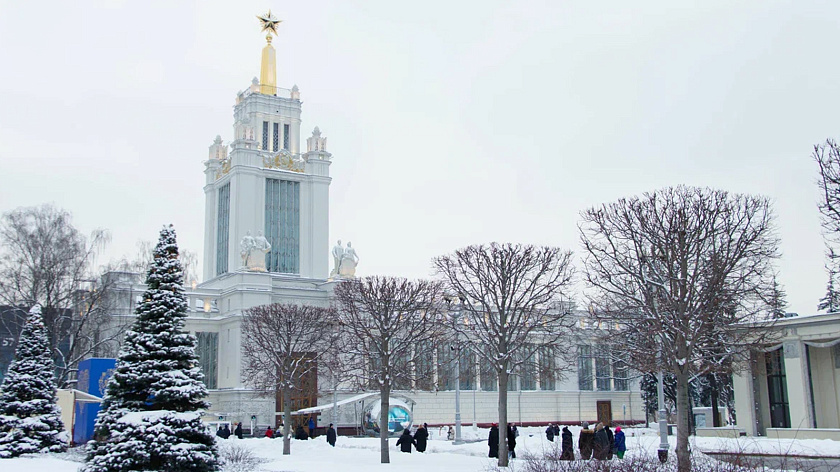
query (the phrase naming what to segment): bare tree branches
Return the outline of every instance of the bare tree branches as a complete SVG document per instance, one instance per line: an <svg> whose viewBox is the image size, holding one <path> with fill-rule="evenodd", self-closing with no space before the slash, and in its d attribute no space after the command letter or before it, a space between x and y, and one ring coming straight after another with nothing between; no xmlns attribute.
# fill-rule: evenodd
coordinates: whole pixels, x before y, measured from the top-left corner
<svg viewBox="0 0 840 472"><path fill-rule="evenodd" d="M832 312L840 310L840 297L835 286L837 274L840 270L837 263L840 258L838 251L840 243L840 146L835 140L828 138L825 143L815 145L812 157L819 167L819 175L818 184L822 194L822 198L818 205L821 216L821 223L826 246L826 267L828 278L826 295L819 302L818 309Z"/></svg>
<svg viewBox="0 0 840 472"><path fill-rule="evenodd" d="M79 360L89 353L89 347L98 344L78 338L92 329L99 319L98 302L99 296L89 296L85 306L75 307L81 292L93 283L92 267L96 254L109 241L109 234L104 230L97 230L87 239L72 225L70 213L50 205L37 207L20 208L3 215L0 225L0 301L6 305L30 307L37 303L41 304L45 324L47 328L53 357L56 361L59 386L63 386Z"/></svg>
<svg viewBox="0 0 840 472"><path fill-rule="evenodd" d="M296 389L300 389L302 380L317 368L317 360L328 345L331 338L330 330L335 320L333 309L312 306L274 303L270 305L253 307L243 312L242 337L244 360L243 374L247 382L266 395L273 395L279 390L283 396L284 414L284 454L290 454L291 392Z"/></svg>
<svg viewBox="0 0 840 472"><path fill-rule="evenodd" d="M592 290L590 302L595 314L611 332L609 339L627 353L642 370L654 371L660 368L677 376L679 413L678 462L682 471L690 459L687 453L689 376L728 370L732 360L746 358L751 348L768 340L769 313L779 307L768 307L767 300L779 300L779 293L774 294L772 261L778 257L778 241L772 224L773 216L768 199L702 188L676 187L653 192L586 210L582 213L581 240L585 250L585 278Z"/></svg>
<svg viewBox="0 0 840 472"><path fill-rule="evenodd" d="M473 351L493 366L499 380L500 466L507 466L507 446L505 425L507 421L507 378L519 367L532 360L537 351L556 344L569 334L573 320L570 314L571 304L562 300L572 280L571 252L549 247L540 247L528 245L492 243L488 245L473 245L457 250L452 254L436 258L433 263L438 272L445 278L448 288L462 298L461 308L463 321L452 324L461 339L474 346Z"/></svg>
<svg viewBox="0 0 840 472"><path fill-rule="evenodd" d="M362 380L370 380L378 386L381 398L380 429L381 463L388 463L388 416L390 391L396 382L408 383L430 375L430 371L424 368L423 357L428 356L427 347L444 334L440 311L443 291L441 283L428 281L410 281L406 279L387 277L367 277L342 282L337 285L334 292L338 305L340 323L346 334L353 342L348 344L348 354L352 362L352 370L360 375Z"/></svg>

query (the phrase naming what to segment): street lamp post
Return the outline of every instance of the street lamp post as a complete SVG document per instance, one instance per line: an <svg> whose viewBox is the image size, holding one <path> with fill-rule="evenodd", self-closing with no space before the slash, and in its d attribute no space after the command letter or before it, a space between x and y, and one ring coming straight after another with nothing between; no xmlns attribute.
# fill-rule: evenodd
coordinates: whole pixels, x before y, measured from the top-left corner
<svg viewBox="0 0 840 472"><path fill-rule="evenodd" d="M664 396L664 371L660 370L659 374L657 391L658 397L658 418L660 437L660 443L658 451L658 455L660 462L664 463L667 461L669 446L668 440L667 419L667 413L665 409Z"/></svg>
<svg viewBox="0 0 840 472"><path fill-rule="evenodd" d="M454 445L464 444L461 434L460 390L460 348L459 323L464 300L463 297L460 297L460 304L454 313L453 320L455 335L455 388L455 438L453 442ZM446 297L447 303L454 301L454 297Z"/></svg>

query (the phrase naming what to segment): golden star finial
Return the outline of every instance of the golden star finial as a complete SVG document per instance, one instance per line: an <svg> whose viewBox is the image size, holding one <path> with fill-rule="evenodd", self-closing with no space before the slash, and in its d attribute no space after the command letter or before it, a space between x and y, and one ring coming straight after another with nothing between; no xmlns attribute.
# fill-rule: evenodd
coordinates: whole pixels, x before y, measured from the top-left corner
<svg viewBox="0 0 840 472"><path fill-rule="evenodd" d="M261 16L257 16L261 23L262 31L267 31L277 36L277 25L283 21L273 16L270 9L267 14Z"/></svg>

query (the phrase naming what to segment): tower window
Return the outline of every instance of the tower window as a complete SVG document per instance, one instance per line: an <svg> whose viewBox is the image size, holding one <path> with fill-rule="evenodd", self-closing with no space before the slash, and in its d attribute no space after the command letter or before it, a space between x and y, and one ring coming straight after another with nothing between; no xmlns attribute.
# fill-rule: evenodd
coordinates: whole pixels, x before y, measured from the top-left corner
<svg viewBox="0 0 840 472"><path fill-rule="evenodd" d="M228 272L228 253L229 231L230 193L230 183L228 183L218 189L217 237L216 260L216 276Z"/></svg>
<svg viewBox="0 0 840 472"><path fill-rule="evenodd" d="M299 273L300 201L300 186L299 182L281 180L277 179L266 179L265 218L265 236L271 245L271 249L266 258L266 267L269 272L291 273L295 274Z"/></svg>
<svg viewBox="0 0 840 472"><path fill-rule="evenodd" d="M272 151L276 152L277 150L278 152L279 140L279 124L277 123L273 123L273 142Z"/></svg>
<svg viewBox="0 0 840 472"><path fill-rule="evenodd" d="M288 124L284 124L283 127L283 147L285 150L289 150L290 148L289 144L290 140L290 125Z"/></svg>
<svg viewBox="0 0 840 472"><path fill-rule="evenodd" d="M269 123L264 121L263 123L262 144L262 149L264 150L268 150L268 139L269 127Z"/></svg>

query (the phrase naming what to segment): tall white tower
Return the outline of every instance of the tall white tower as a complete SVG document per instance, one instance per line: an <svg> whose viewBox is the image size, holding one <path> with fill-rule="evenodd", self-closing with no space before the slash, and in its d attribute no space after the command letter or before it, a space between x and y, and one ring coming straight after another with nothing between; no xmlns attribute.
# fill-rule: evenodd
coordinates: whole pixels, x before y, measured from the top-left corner
<svg viewBox="0 0 840 472"><path fill-rule="evenodd" d="M261 82L254 78L249 88L237 94L234 110L234 137L229 149L218 137L210 147L209 158L205 164L205 221L204 282L242 269L240 242L249 232L253 237L262 233L271 245L271 250L265 255L267 272L312 279L327 279L329 270L329 170L331 155L326 150L326 138L321 137L317 126L307 142L307 152L300 153L301 100L298 88L284 89L276 86L275 51L271 43L271 33L276 31L277 20L269 14L261 18L268 43L262 51Z"/></svg>

